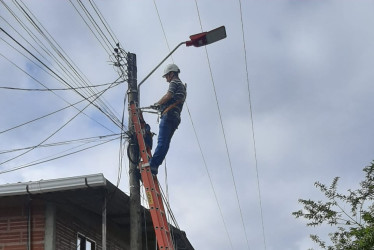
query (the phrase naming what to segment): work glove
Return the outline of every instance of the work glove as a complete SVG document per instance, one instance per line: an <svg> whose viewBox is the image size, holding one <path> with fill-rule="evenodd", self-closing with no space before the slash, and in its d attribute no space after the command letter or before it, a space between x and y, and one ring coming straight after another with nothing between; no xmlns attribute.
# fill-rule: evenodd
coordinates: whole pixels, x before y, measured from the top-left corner
<svg viewBox="0 0 374 250"><path fill-rule="evenodd" d="M151 108L156 110L160 110L161 107L159 103L156 103L150 106Z"/></svg>

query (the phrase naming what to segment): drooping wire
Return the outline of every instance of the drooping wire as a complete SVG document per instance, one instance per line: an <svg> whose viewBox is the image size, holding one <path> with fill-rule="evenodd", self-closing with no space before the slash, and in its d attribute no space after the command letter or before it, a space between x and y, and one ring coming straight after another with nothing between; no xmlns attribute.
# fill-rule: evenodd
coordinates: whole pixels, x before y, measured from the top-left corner
<svg viewBox="0 0 374 250"><path fill-rule="evenodd" d="M85 101L87 100L85 99L83 99L79 101L72 104L67 101L63 98L61 96L57 95L60 98L70 105L52 112L37 118L31 120L12 127L2 131L0 131L0 134L10 131L23 126L39 120L47 117L57 113L71 107L75 107L74 108L79 111L81 110L74 106ZM104 128L113 133L115 133L110 129L108 128L104 125L98 121L91 117L86 114L87 113L82 112L85 116L89 118ZM33 79L39 83L43 86L46 86L43 84L33 77L26 72L24 72L28 75ZM97 95L101 93L102 92L100 92L93 95L88 97L88 98L92 98ZM1 54L0 52L0 56L4 56ZM116 85L111 86L114 87L118 85Z"/></svg>
<svg viewBox="0 0 374 250"><path fill-rule="evenodd" d="M186 103L187 110L190 118L191 123L195 136L200 152L208 177L213 193L215 198L220 215L223 223L226 234L228 238L231 249L233 249L233 247L231 239L223 214L215 189L213 183L207 164L206 160L205 159L198 135L197 134L195 126L193 122L192 116L188 107L188 104Z"/></svg>
<svg viewBox="0 0 374 250"><path fill-rule="evenodd" d="M42 92L46 92L51 91L49 92L56 91L68 91L80 89L96 87L100 87L110 85L114 83L106 83L104 84L99 84L95 85L85 86L70 88L46 88L42 89L28 88L21 88L5 86L0 86L0 89L10 90L23 91L27 91Z"/></svg>
<svg viewBox="0 0 374 250"><path fill-rule="evenodd" d="M162 20L159 13L157 5L155 0L153 0L155 8L160 24L160 25L162 29L162 30L165 40L169 53L171 51L168 40L166 34L163 24ZM173 57L171 54L171 58L174 63Z"/></svg>
<svg viewBox="0 0 374 250"><path fill-rule="evenodd" d="M33 16L31 12L25 5L23 7L16 1L17 6L23 13L28 20L36 29L46 39L56 52L68 65L75 73L82 82L82 83L86 83L80 75L70 63L62 54L53 43L49 41L49 39L43 32L39 26L40 25L41 27L41 23L38 25L35 16ZM96 86L91 86L87 84L83 86L81 86L73 87L72 84L68 90L89 89L93 87L98 87ZM91 91L92 95L90 96L98 96L90 103L92 104L96 101L100 101L101 93L103 92L97 93ZM106 19L100 17L99 11L97 7L96 8L92 5L92 1L91 4L95 10L96 13L98 14L101 21L105 20ZM81 6L84 10L87 16L92 17L86 8L82 5ZM66 81L63 81L62 77L58 77L57 73L53 72L55 78L57 76L60 81L62 80L63 83L66 83ZM122 122L120 127L122 131L126 129L124 123ZM46 64L43 64L41 60L37 60L41 63L49 70L51 71L51 68L46 67ZM46 52L52 57L52 53L49 53L47 48L46 50L42 49ZM91 22L95 24L96 24L95 20L92 18L90 18ZM58 45L55 41L46 30L45 30L53 41ZM91 97L87 97L83 100L91 100ZM104 24L107 30L109 31L108 25ZM60 65L58 61L56 57L54 57L56 62ZM34 58L38 59L36 57L32 55L33 54L28 51ZM31 18L31 14L34 18L36 21L35 21ZM99 29L102 33L103 33L98 25L96 25ZM122 139L125 132L123 132L121 138ZM113 119L116 118L114 115L112 115ZM48 91L53 91L53 89L49 89ZM79 94L83 97L84 97L83 94ZM64 69L63 72L67 73ZM27 13L26 9L27 9L29 13ZM103 110L99 110L104 113ZM37 51L33 46L30 47L32 47ZM112 37L113 38L112 34L110 34ZM39 43L41 43L39 39ZM60 46L59 48L62 50ZM16 32L19 34L17 31Z"/></svg>
<svg viewBox="0 0 374 250"><path fill-rule="evenodd" d="M3 164L18 158L28 153L37 148L43 144L52 137L60 131L65 127L79 115L87 108L93 103L90 100L89 103L81 110L65 123L50 135L43 140L37 145L22 153L16 156L4 161L0 163L0 165L4 165ZM111 87L109 87L99 95L98 95L94 98L96 99L101 95L107 90Z"/></svg>
<svg viewBox="0 0 374 250"><path fill-rule="evenodd" d="M126 148L123 141L123 136L121 136L120 140L119 155L119 164L117 180L117 187L118 189L121 180L122 174L123 158L125 154L125 148ZM127 97L126 93L124 98L123 105L123 109L121 123L122 124L121 129L121 135L123 135L125 132L124 127L125 129L124 120L126 108L126 103ZM128 172L127 170L127 166L126 169L127 173Z"/></svg>
<svg viewBox="0 0 374 250"><path fill-rule="evenodd" d="M52 69L48 66L25 47L13 37L2 28L0 26L0 30L2 31L10 38L19 46L35 59L41 64L50 72L60 80L70 87L73 88L70 84ZM119 121L117 117L113 116L110 114L106 112L100 107L96 104L95 105L95 100L96 102L97 98L94 99L94 101L90 101L89 99L79 92L77 92L79 95L88 101L92 103L89 104L91 104L97 108L111 120L115 124L119 127L121 127L120 121ZM98 95L99 98L102 95Z"/></svg>
<svg viewBox="0 0 374 250"><path fill-rule="evenodd" d="M245 38L245 34L243 18L242 5L241 0L239 0L239 5L240 15L241 25L242 35L244 54L245 63L246 77L247 84L248 98L250 115L251 121L252 135L254 151L254 155L256 172L257 181L258 195L260 208L261 218L262 227L263 241L265 249L266 250L267 248L265 233L264 219L263 212L261 193L260 183L259 178L258 162L257 157L257 153L255 136L254 127L253 115L250 85L248 67L247 54Z"/></svg>
<svg viewBox="0 0 374 250"><path fill-rule="evenodd" d="M69 0L69 1L79 15L90 30L93 35L94 35L96 39L100 44L102 47L106 52L109 56L111 54L112 48L105 43L105 40L102 42L97 35L93 30L81 13L75 5L71 0ZM101 34L100 35L101 37Z"/></svg>
<svg viewBox="0 0 374 250"><path fill-rule="evenodd" d="M117 137L121 135L119 134L111 134L107 135L99 136L84 138L71 140L65 141L56 142L47 144L44 144L39 146L40 148L45 147L50 147L61 146L70 144L81 143L90 143L103 140L109 138L107 137L112 137L116 136ZM0 154L4 154L27 150L33 147L25 147L23 148L18 148L6 150L0 150Z"/></svg>
<svg viewBox="0 0 374 250"><path fill-rule="evenodd" d="M79 150L69 153L52 158L44 160L41 160L35 161L31 163L23 165L9 169L0 171L0 175L3 174L19 170L33 166L38 165L55 160L68 156L84 151L101 145L108 143L117 139L119 138L113 138L115 139L110 139L105 141Z"/></svg>
<svg viewBox="0 0 374 250"><path fill-rule="evenodd" d="M114 33L107 22L105 18L102 14L94 1L95 0L89 0L90 3L92 7L101 21L108 33L111 37L114 43L117 44L119 40L115 35Z"/></svg>
<svg viewBox="0 0 374 250"><path fill-rule="evenodd" d="M29 21L44 38L56 53L63 61L67 65L68 69L61 63L58 60L52 53L49 53L60 67L72 81L72 84L75 83L79 86L79 82L85 86L90 86L89 82L87 78L74 63L67 54L61 47L53 38L51 35L37 19L22 1L23 0L19 0L23 3L23 8L17 1L17 4ZM117 118L113 111L114 110L105 100L103 96L96 101L98 106L100 106L101 111L107 113L107 116L111 116L113 121L117 119ZM84 90L88 89L85 94L93 94L94 90L88 87L83 89ZM92 17L86 8L87 17L88 16ZM96 24L93 18L90 18L90 20ZM73 73L68 70L69 67ZM78 87L74 89L79 89Z"/></svg>
<svg viewBox="0 0 374 250"><path fill-rule="evenodd" d="M211 80L214 92L217 107L219 115L222 132L225 144L226 150L227 155L230 169L233 183L238 204L241 220L244 231L246 241L248 249L250 249L245 225L242 211L238 193L232 165L226 137L225 130L223 124L221 112L220 108L216 91L215 83L212 72L211 65L207 48L206 49L206 45L204 48L206 53L207 60L209 68ZM195 4L202 33L203 32L203 28L198 5L197 0L195 0Z"/></svg>
<svg viewBox="0 0 374 250"><path fill-rule="evenodd" d="M79 82L88 85L82 76L83 75L80 71L76 69L77 67L67 55L61 47L53 38L50 34L38 20L21 0L19 0L23 5L23 6L17 1L12 0L14 1L17 8L18 8L28 21L43 38L52 49L56 53L51 52L43 42L20 20L18 21L21 25L27 32L30 36L39 46L46 53L54 60L70 83L69 87L75 86L73 85L79 86ZM36 48L32 46L36 51L40 54ZM62 59L62 63L58 58L58 57ZM84 92L88 93L90 92L85 90ZM24 37L20 36L25 40L27 41ZM51 64L48 60L48 64L51 65ZM57 71L61 74L61 72L55 69ZM65 84L64 82L61 83Z"/></svg>

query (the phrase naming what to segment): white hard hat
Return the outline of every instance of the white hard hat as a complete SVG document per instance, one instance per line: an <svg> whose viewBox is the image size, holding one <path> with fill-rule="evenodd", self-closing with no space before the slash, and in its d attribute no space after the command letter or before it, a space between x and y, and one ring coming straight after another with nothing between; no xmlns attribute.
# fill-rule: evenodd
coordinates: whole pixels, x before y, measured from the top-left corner
<svg viewBox="0 0 374 250"><path fill-rule="evenodd" d="M176 64L169 64L169 66L168 64L164 70L164 72L163 77L170 72L175 72L180 73L180 70Z"/></svg>

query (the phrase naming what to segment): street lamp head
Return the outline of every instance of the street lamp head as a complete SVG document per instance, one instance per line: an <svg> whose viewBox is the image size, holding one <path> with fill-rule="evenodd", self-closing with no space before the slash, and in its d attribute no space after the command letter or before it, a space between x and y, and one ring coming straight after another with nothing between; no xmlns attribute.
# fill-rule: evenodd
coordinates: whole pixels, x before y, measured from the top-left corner
<svg viewBox="0 0 374 250"><path fill-rule="evenodd" d="M186 46L192 46L199 47L207 45L223 39L227 37L225 28L226 27L222 26L220 27L215 29L207 32L200 33L193 35L190 36L190 41L186 41Z"/></svg>

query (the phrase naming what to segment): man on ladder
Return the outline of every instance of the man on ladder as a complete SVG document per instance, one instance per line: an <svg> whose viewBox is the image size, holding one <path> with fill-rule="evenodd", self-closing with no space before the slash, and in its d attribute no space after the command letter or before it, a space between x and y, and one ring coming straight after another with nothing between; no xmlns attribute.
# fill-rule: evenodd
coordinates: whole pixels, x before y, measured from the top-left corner
<svg viewBox="0 0 374 250"><path fill-rule="evenodd" d="M158 175L158 168L162 163L168 151L170 144L171 139L175 131L178 127L181 121L181 117L180 116L186 96L186 87L179 78L180 69L174 64L170 64L165 67L163 78L169 83L169 88L166 94L153 106L157 109L161 111L161 119L159 127L158 143L153 156L150 161L150 165L151 171L153 175Z"/></svg>

